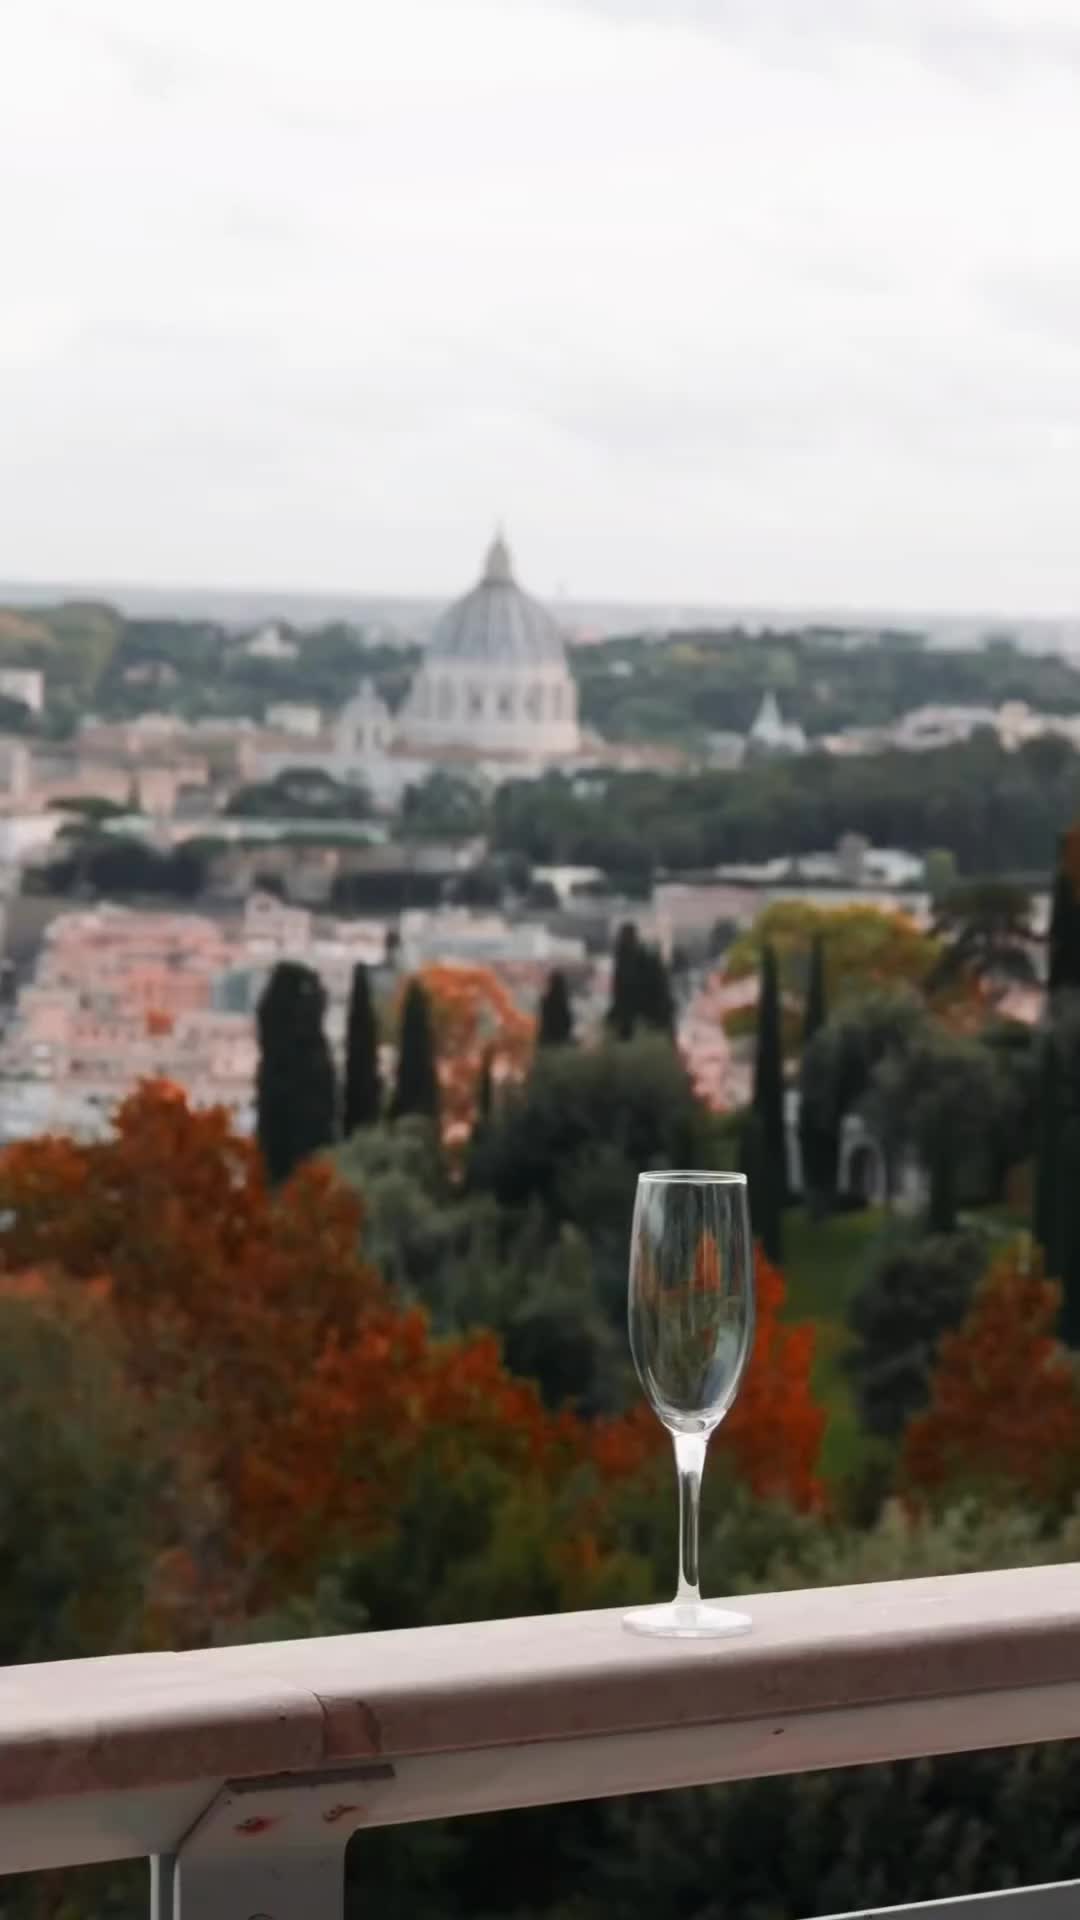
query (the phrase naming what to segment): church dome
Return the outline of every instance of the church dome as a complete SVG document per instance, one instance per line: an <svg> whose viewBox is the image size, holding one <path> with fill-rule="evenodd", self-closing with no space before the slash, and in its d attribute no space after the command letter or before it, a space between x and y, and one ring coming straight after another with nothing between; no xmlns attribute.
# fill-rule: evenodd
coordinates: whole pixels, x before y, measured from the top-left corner
<svg viewBox="0 0 1080 1920"><path fill-rule="evenodd" d="M438 623L400 716L397 738L409 751L530 760L537 763L575 753L579 745L577 689L570 670L560 628L548 612L516 585L506 542L499 534L489 549L481 582L446 611Z"/></svg>
<svg viewBox="0 0 1080 1920"><path fill-rule="evenodd" d="M523 591L514 580L510 553L504 538L499 533L490 547L479 584L448 608L436 625L427 656L433 662L469 664L491 668L555 665L565 660L563 637L555 620L540 603Z"/></svg>

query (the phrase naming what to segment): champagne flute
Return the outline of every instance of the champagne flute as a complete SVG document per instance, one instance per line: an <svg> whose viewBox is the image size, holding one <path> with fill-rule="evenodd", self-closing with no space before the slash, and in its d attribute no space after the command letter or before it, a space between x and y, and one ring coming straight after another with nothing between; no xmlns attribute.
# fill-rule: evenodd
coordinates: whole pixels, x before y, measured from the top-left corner
<svg viewBox="0 0 1080 1920"><path fill-rule="evenodd" d="M709 1438L733 1403L752 1346L754 1325L754 1255L744 1174L672 1170L639 1175L632 1231L629 1290L629 1331L633 1359L647 1398L673 1439L679 1491L679 1577L675 1602L638 1609L624 1615L624 1626L639 1633L683 1637L732 1635L750 1630L750 1617L701 1600L698 1559L700 1488Z"/></svg>

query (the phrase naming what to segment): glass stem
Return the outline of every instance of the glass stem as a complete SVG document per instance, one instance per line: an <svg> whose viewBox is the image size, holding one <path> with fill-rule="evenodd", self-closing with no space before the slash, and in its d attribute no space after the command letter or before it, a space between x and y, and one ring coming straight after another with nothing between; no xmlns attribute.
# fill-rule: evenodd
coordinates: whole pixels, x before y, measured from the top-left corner
<svg viewBox="0 0 1080 1920"><path fill-rule="evenodd" d="M700 1493L709 1435L675 1432L673 1436L679 1491L679 1572L676 1602L700 1601L699 1568L699 1517Z"/></svg>

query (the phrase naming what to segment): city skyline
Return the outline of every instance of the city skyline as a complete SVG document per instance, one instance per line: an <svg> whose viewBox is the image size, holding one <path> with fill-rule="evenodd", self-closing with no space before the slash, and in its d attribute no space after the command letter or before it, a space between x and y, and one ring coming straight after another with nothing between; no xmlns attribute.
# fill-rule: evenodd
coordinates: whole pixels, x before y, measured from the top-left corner
<svg viewBox="0 0 1080 1920"><path fill-rule="evenodd" d="M9 579L445 600L460 588L496 516L507 519L526 586L573 602L1067 615L1080 609L1072 504L1080 487L1079 254L1068 197L1080 151L1074 104L1080 28L1071 0L822 0L811 22L793 0L564 0L403 0L393 9L315 0L300 19L253 7L101 0L91 17L59 3L16 9L0 86L0 151L20 185L0 219L15 288L0 319L0 574Z"/></svg>

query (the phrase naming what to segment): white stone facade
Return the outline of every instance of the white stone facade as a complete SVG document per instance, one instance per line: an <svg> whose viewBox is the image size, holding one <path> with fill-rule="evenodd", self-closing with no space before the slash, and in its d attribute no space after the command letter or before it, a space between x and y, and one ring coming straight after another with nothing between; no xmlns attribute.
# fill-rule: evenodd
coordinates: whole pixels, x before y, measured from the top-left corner
<svg viewBox="0 0 1080 1920"><path fill-rule="evenodd" d="M562 634L548 612L516 584L506 543L498 536L489 551L480 583L443 614L402 713L398 730L402 744L422 752L462 748L478 755L506 755L545 759L574 754L579 745L577 690L568 666Z"/></svg>
<svg viewBox="0 0 1080 1920"><path fill-rule="evenodd" d="M317 769L347 784L364 785L380 807L396 806L408 786L420 782L445 759L484 783L539 774L550 762L571 757L580 749L577 690L568 665L561 631L546 610L516 585L506 544L498 537L490 549L480 583L444 612L402 710L394 717L367 680L339 714L331 732L316 741L278 742L257 754L258 776L268 780L287 770Z"/></svg>
<svg viewBox="0 0 1080 1920"><path fill-rule="evenodd" d="M466 748L475 753L553 758L574 753L578 745L577 695L565 662L536 664L515 663L500 670L462 660L431 657L420 670L401 719L402 741L425 753L449 747Z"/></svg>

